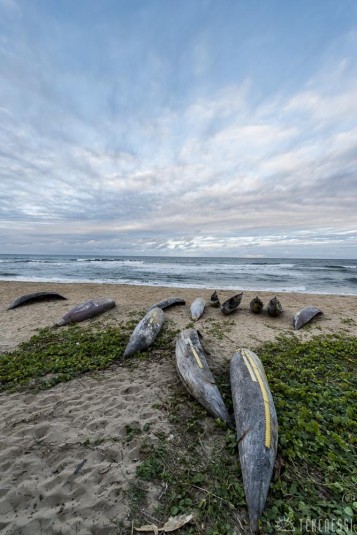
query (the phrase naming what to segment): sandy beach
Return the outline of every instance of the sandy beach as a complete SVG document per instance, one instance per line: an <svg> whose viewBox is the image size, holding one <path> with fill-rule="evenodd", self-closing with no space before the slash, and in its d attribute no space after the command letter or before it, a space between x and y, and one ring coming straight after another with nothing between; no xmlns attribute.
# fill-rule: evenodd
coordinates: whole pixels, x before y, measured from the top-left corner
<svg viewBox="0 0 357 535"><path fill-rule="evenodd" d="M178 380L173 359L159 362L142 362L134 369L119 367L77 379L38 393L0 393L1 416L0 457L0 531L6 535L51 534L121 534L120 525L131 523L131 516L124 492L132 480L139 461L141 437L126 442L126 426L150 424L150 437L155 440L158 432L170 433L170 425L164 412L158 408L158 402L166 400ZM0 282L0 352L10 351L44 327L52 325L74 306L88 299L106 296L115 299L117 307L94 320L102 325L116 325L129 318L132 312L145 310L154 303L170 296L183 297L187 304L168 309L165 316L177 330L190 324L189 305L197 297L210 298L211 290L99 284L72 284ZM319 334L342 331L357 336L357 296L258 293L265 305L277 294L285 312L278 318L271 318L265 312L258 316L249 312L249 302L257 293L245 292L237 314L225 317L218 310L208 307L196 325L202 334L205 347L209 350L209 362L213 367L227 360L238 347L258 348L262 342L275 339L277 335L293 331L292 317L302 306L313 305L319 307L324 313L306 328L297 332L297 337L306 338ZM43 290L56 291L66 297L67 301L47 301L7 310L12 301L22 295ZM233 295L234 291L217 291L221 301ZM221 340L213 334L216 326L221 326L225 336ZM157 489L152 488L152 501L157 500ZM85 458L85 463L74 473Z"/></svg>

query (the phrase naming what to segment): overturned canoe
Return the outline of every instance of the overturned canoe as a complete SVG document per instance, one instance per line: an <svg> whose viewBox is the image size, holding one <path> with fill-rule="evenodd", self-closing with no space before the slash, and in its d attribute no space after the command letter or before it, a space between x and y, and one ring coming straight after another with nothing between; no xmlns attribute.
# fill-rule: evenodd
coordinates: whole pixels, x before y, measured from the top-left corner
<svg viewBox="0 0 357 535"><path fill-rule="evenodd" d="M150 310L138 324L135 328L130 338L124 353L124 358L128 357L138 352L143 351L149 347L153 343L159 332L164 321L164 311L160 308L157 307Z"/></svg>
<svg viewBox="0 0 357 535"><path fill-rule="evenodd" d="M250 311L256 314L262 313L261 312L264 306L262 301L258 296L251 300L250 305Z"/></svg>
<svg viewBox="0 0 357 535"><path fill-rule="evenodd" d="M199 319L203 313L205 306L205 300L202 298L198 298L191 304L190 311L191 318L194 322L195 321Z"/></svg>
<svg viewBox="0 0 357 535"><path fill-rule="evenodd" d="M221 307L221 312L225 315L226 315L230 314L238 309L239 305L241 302L243 294L243 292L240 293L235 295L224 302Z"/></svg>
<svg viewBox="0 0 357 535"><path fill-rule="evenodd" d="M175 305L185 305L186 303L187 302L183 299L178 297L172 297L165 299L151 306L148 310L149 311L157 307L157 308L161 308L162 310Z"/></svg>
<svg viewBox="0 0 357 535"><path fill-rule="evenodd" d="M178 373L183 383L192 396L204 406L215 418L219 418L231 425L231 419L228 412L207 362L201 345L198 337L198 333L196 329L187 329L182 331L177 337L176 342L176 365Z"/></svg>
<svg viewBox="0 0 357 535"><path fill-rule="evenodd" d="M231 385L234 408L239 454L243 478L243 482L249 514L251 531L256 533L258 520L264 509L275 462L278 442L278 427L276 411L263 366L257 355L248 349L240 349L233 356L231 360L230 373Z"/></svg>
<svg viewBox="0 0 357 535"><path fill-rule="evenodd" d="M91 300L87 301L75 307L65 314L62 319L55 323L57 327L66 325L70 323L74 323L83 321L98 315L102 313L115 307L116 305L114 300L109 298L98 298Z"/></svg>
<svg viewBox="0 0 357 535"><path fill-rule="evenodd" d="M269 301L267 309L268 310L268 314L273 317L278 317L283 311L282 305L281 304L277 297L275 297Z"/></svg>
<svg viewBox="0 0 357 535"><path fill-rule="evenodd" d="M309 306L302 309L298 312L295 315L293 319L293 325L295 330L297 330L310 321L317 315L322 313L322 311L318 308L313 306Z"/></svg>
<svg viewBox="0 0 357 535"><path fill-rule="evenodd" d="M10 310L20 306L26 305L32 303L41 301L54 300L66 300L66 298L56 292L52 291L44 291L42 292L37 292L29 294L24 295L14 300L8 308L7 310Z"/></svg>
<svg viewBox="0 0 357 535"><path fill-rule="evenodd" d="M218 296L217 291L213 291L215 292L211 295L209 305L215 308L219 308L220 306L220 302Z"/></svg>

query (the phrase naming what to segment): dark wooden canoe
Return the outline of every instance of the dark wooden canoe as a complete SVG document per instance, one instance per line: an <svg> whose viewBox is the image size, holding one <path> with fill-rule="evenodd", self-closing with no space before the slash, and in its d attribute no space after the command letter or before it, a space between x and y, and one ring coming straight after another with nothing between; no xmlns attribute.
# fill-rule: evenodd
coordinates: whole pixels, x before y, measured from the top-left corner
<svg viewBox="0 0 357 535"><path fill-rule="evenodd" d="M215 308L219 308L220 306L220 302L218 296L217 291L213 291L215 292L211 295L209 305Z"/></svg>
<svg viewBox="0 0 357 535"><path fill-rule="evenodd" d="M235 417L238 446L244 486L250 521L251 532L256 533L258 520L264 509L277 453L278 435L278 425L275 407L263 366L257 355L248 349L240 349L232 356L230 370L231 386Z"/></svg>
<svg viewBox="0 0 357 535"><path fill-rule="evenodd" d="M256 314L262 313L261 312L264 306L262 301L258 296L251 300L250 305L250 311Z"/></svg>
<svg viewBox="0 0 357 535"><path fill-rule="evenodd" d="M45 291L41 292L37 292L29 294L24 295L18 298L11 303L7 310L13 309L17 307L29 304L36 302L51 300L66 300L66 298L56 292L52 291Z"/></svg>
<svg viewBox="0 0 357 535"><path fill-rule="evenodd" d="M87 301L75 307L65 314L62 319L56 322L55 326L58 327L66 325L70 323L74 323L83 321L103 313L104 312L113 308L116 306L115 301L109 298L99 298Z"/></svg>
<svg viewBox="0 0 357 535"><path fill-rule="evenodd" d="M172 297L165 299L151 306L148 310L149 311L157 307L157 308L161 308L162 310L175 305L185 305L186 303L187 302L183 299L178 297Z"/></svg>
<svg viewBox="0 0 357 535"><path fill-rule="evenodd" d="M281 304L277 297L275 297L269 301L267 309L268 310L268 314L273 317L277 317L280 316L283 311L282 305Z"/></svg>
<svg viewBox="0 0 357 535"><path fill-rule="evenodd" d="M205 300L202 298L198 298L191 303L190 312L191 318L194 322L195 321L199 319L203 313L205 306Z"/></svg>
<svg viewBox="0 0 357 535"><path fill-rule="evenodd" d="M197 329L188 329L181 331L177 337L176 342L176 365L178 373L183 383L192 396L204 406L215 418L219 418L231 425L231 419L225 405L210 369L207 363L206 358L199 340Z"/></svg>
<svg viewBox="0 0 357 535"><path fill-rule="evenodd" d="M164 311L160 308L157 307L150 310L138 324L135 328L130 338L124 353L124 358L128 357L138 352L146 350L153 343L159 332L164 322Z"/></svg>
<svg viewBox="0 0 357 535"><path fill-rule="evenodd" d="M241 302L243 296L243 292L240 293L235 295L224 302L221 307L221 312L225 315L231 314L231 313L236 311L238 308Z"/></svg>
<svg viewBox="0 0 357 535"><path fill-rule="evenodd" d="M309 306L302 309L298 312L295 315L293 319L293 325L295 330L297 330L310 321L317 315L322 313L322 311L318 308L313 306Z"/></svg>

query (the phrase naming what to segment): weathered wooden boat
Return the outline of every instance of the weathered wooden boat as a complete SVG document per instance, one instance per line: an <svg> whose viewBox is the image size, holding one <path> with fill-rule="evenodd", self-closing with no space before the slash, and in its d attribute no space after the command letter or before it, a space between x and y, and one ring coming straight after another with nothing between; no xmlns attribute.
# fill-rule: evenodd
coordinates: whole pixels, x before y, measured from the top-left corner
<svg viewBox="0 0 357 535"><path fill-rule="evenodd" d="M268 310L268 314L273 317L277 317L280 316L283 311L282 305L281 304L277 297L275 297L269 301L267 309Z"/></svg>
<svg viewBox="0 0 357 535"><path fill-rule="evenodd" d="M210 369L207 363L205 355L199 340L198 331L195 329L187 329L180 332L176 339L176 365L178 373L183 383L192 396L204 406L210 414L225 421L231 426L232 422L228 412Z"/></svg>
<svg viewBox="0 0 357 535"><path fill-rule="evenodd" d="M209 305L215 308L219 308L220 306L220 302L218 296L217 291L214 291L210 298Z"/></svg>
<svg viewBox="0 0 357 535"><path fill-rule="evenodd" d="M230 313L235 312L238 308L241 302L243 294L243 292L240 293L235 295L224 302L221 307L221 312L225 315L232 314Z"/></svg>
<svg viewBox="0 0 357 535"><path fill-rule="evenodd" d="M205 307L205 300L202 298L197 298L197 299L193 301L191 305L190 310L191 319L194 321L198 320L202 315Z"/></svg>
<svg viewBox="0 0 357 535"><path fill-rule="evenodd" d="M262 300L257 296L255 298L251 300L250 305L250 311L256 314L262 313L261 312L264 306Z"/></svg>
<svg viewBox="0 0 357 535"><path fill-rule="evenodd" d="M169 307L176 305L185 305L186 303L187 302L183 299L178 297L172 297L165 299L151 306L148 310L149 311L157 307L157 308L161 308L163 310Z"/></svg>
<svg viewBox="0 0 357 535"><path fill-rule="evenodd" d="M232 356L230 368L230 376L239 454L243 478L243 484L249 513L251 532L256 533L259 518L264 510L277 452L278 438L278 425L275 407L263 366L257 355L248 349L240 349Z"/></svg>
<svg viewBox="0 0 357 535"><path fill-rule="evenodd" d="M58 327L66 325L70 323L75 323L83 321L101 314L115 307L116 305L115 301L110 298L104 297L87 301L75 307L65 314L62 319L55 323L55 326Z"/></svg>
<svg viewBox="0 0 357 535"><path fill-rule="evenodd" d="M294 315L293 322L294 329L297 330L310 321L317 315L322 314L322 311L318 308L313 306L309 306L302 309Z"/></svg>
<svg viewBox="0 0 357 535"><path fill-rule="evenodd" d="M53 291L45 291L41 292L37 292L29 294L24 295L14 300L8 308L7 310L13 309L17 307L29 304L36 302L51 300L66 300L66 298L58 293Z"/></svg>
<svg viewBox="0 0 357 535"><path fill-rule="evenodd" d="M146 350L153 343L159 332L164 322L164 311L160 308L157 307L150 310L138 324L135 328L130 338L124 353L124 358L128 357L138 352Z"/></svg>

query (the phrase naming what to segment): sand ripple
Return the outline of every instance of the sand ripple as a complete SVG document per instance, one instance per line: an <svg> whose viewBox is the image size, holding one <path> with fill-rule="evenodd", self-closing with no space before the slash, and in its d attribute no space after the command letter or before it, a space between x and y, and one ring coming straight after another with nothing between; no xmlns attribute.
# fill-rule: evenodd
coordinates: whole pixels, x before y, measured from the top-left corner
<svg viewBox="0 0 357 535"><path fill-rule="evenodd" d="M118 523L127 519L129 512L124 493L135 473L141 443L145 436L154 437L158 431L168 432L169 428L164 413L155 407L163 397L167 396L170 381L177 381L172 362L164 363L141 363L139 367L131 370L119 367L116 372L101 373L100 380L89 377L74 381L37 394L20 394L2 395L0 399L3 417L0 426L0 471L1 475L0 498L0 529L3 534L25 535L32 534L116 534ZM128 440L127 428L142 428L146 425L149 430ZM74 473L85 458L83 466Z"/></svg>

